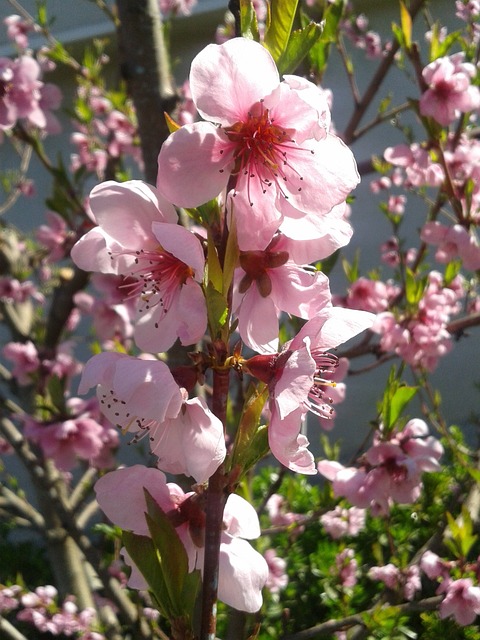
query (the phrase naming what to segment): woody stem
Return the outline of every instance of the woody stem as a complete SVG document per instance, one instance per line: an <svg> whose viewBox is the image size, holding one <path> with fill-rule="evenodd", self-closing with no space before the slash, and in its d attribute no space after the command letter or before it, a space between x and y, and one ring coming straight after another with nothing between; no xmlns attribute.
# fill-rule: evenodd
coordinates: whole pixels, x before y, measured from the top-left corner
<svg viewBox="0 0 480 640"><path fill-rule="evenodd" d="M209 480L207 492L206 511L205 542L202 600L202 611L200 640L214 640L216 635L219 558L224 509L227 498L224 464L222 464ZM229 370L213 370L213 393L212 408L213 412L222 422L225 428L226 418L226 410L228 394Z"/></svg>

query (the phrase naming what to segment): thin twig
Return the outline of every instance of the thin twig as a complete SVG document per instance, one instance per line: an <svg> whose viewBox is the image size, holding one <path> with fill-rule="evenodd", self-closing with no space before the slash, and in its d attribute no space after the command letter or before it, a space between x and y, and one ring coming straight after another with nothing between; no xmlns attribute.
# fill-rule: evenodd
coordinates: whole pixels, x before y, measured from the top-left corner
<svg viewBox="0 0 480 640"><path fill-rule="evenodd" d="M401 45L396 40L391 43L390 48L380 63L378 68L359 103L355 107L354 112L349 122L346 127L342 137L346 144L350 145L355 141L358 136L356 129L365 114L386 76L395 59L395 56ZM415 0L412 4L410 11L410 15L413 20L427 0Z"/></svg>
<svg viewBox="0 0 480 640"><path fill-rule="evenodd" d="M0 491L4 498L6 503L12 508L21 516L30 522L31 525L40 530L45 530L45 521L41 514L28 502L19 496L7 487L5 486L0 486Z"/></svg>
<svg viewBox="0 0 480 640"><path fill-rule="evenodd" d="M29 639L20 632L7 620L0 615L0 627L1 637L7 640L27 640Z"/></svg>
<svg viewBox="0 0 480 640"><path fill-rule="evenodd" d="M69 506L73 513L78 509L84 500L90 495L94 482L98 476L98 470L90 466L79 480L69 496Z"/></svg>
<svg viewBox="0 0 480 640"><path fill-rule="evenodd" d="M339 620L330 620L309 629L304 630L289 636L285 636L283 640L310 640L317 638L328 636L335 632L359 625L365 628L365 623L364 616L373 615L378 612L378 607L374 607L360 613L349 616ZM385 605L392 608L399 614L412 613L426 611L434 611L443 600L443 596L435 596L423 600L405 603L398 605Z"/></svg>

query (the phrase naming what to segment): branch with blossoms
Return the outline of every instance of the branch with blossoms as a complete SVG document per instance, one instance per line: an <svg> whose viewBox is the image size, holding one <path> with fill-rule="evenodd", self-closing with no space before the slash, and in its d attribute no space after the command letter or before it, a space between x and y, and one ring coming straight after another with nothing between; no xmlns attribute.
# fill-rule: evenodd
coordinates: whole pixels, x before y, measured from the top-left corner
<svg viewBox="0 0 480 640"><path fill-rule="evenodd" d="M471 634L480 603L476 516L472 507L478 475L475 455L460 430L446 422L429 376L478 324L477 279L480 266L476 117L480 109L478 78L479 3L459 0L454 5L459 28L449 34L430 21L424 0L398 1L398 19L385 43L347 3L285 0L231 2L216 39L193 58L188 82L178 91L171 77L167 31L179 13L188 14L195 2L120 1L112 11L102 2L94 3L112 19L123 60L124 83L111 89L103 78L108 65L105 43L94 41L80 63L53 36L44 4L33 18L19 4L5 25L18 53L0 60L0 122L4 144L21 151L22 166L4 177L6 211L31 191L27 160L32 153L53 182L45 223L31 236L7 224L1 233L0 299L3 322L12 339L3 349L1 449L6 458L0 493L0 512L7 528L35 529L49 552L52 583L16 583L16 568L0 588L0 610L10 635L28 633L115 639L125 637L205 640L217 637L356 637L357 630L389 638L441 633ZM381 265L365 274L361 253L350 263L340 252L351 241L357 204L350 198L361 177L350 146L392 121L406 140L358 163L364 176L375 173L370 189L392 231L380 248ZM356 456L346 464L337 443L317 431L332 432L347 385L390 361ZM43 80L56 63L70 70L76 78L70 164L49 159L43 139L59 131L60 89ZM344 132L336 131L334 97L321 82L337 53L345 69L354 109ZM369 115L388 75L401 69L412 79L408 100L380 99L376 115ZM29 494L8 470L8 454L21 460L34 486ZM353 61L360 53L373 72L361 94ZM332 295L328 274L340 264L347 279L345 291ZM430 27L427 48L414 41L413 22L421 15ZM405 221L415 210L419 224L418 245L404 238ZM134 465L122 463L122 434L138 457ZM28 38L33 31L46 37L47 49L32 52ZM324 448L319 461L310 450L312 435ZM351 361L362 355L367 362L351 371ZM408 415L418 398L421 418ZM324 484L307 482L320 472ZM282 471L265 465L274 459Z"/></svg>

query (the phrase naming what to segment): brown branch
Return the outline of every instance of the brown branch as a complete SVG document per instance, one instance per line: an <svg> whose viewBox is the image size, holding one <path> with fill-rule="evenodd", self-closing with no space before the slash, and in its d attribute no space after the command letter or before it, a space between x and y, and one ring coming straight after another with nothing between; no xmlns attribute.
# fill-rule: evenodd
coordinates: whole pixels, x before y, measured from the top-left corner
<svg viewBox="0 0 480 640"><path fill-rule="evenodd" d="M7 418L1 418L0 423L0 431L15 450L18 456L31 476L35 485L42 488L59 518L61 526L52 532L52 537L60 538L68 534L102 581L106 593L112 600L118 608L120 614L127 623L134 626L139 639L146 639L151 637L146 621L140 620L136 608L116 579L109 574L108 569L102 566L101 558L92 542L78 526L77 522L57 486L57 482L46 471L40 464L29 444L13 423Z"/></svg>
<svg viewBox="0 0 480 640"><path fill-rule="evenodd" d="M283 640L310 640L317 638L328 636L335 632L359 625L365 627L364 616L373 615L378 611L378 607L374 607L360 613L349 616L339 620L330 620L310 628L291 635L285 636ZM443 599L443 596L436 596L422 600L405 603L398 605L386 605L391 607L399 614L412 613L436 610Z"/></svg>
<svg viewBox="0 0 480 640"><path fill-rule="evenodd" d="M1 637L7 640L27 640L29 639L20 632L7 620L0 615L0 627Z"/></svg>
<svg viewBox="0 0 480 640"><path fill-rule="evenodd" d="M118 29L119 53L122 73L127 83L129 95L132 99L137 113L138 127L144 164L145 181L155 185L157 176L157 160L161 145L168 136L169 132L163 113L172 111L177 101L177 97L171 72L158 3L158 0L117 0L117 5L120 24Z"/></svg>
<svg viewBox="0 0 480 640"><path fill-rule="evenodd" d="M0 506L7 506L13 509L30 523L30 525L42 531L45 530L45 522L42 516L32 505L5 486L0 486L0 494L3 495L4 500L4 504Z"/></svg>
<svg viewBox="0 0 480 640"><path fill-rule="evenodd" d="M394 61L396 54L401 45L395 40L382 60L365 92L360 100L356 105L350 120L346 127L343 135L343 139L347 145L351 145L357 138L358 134L356 130L372 101L383 82ZM412 20L413 20L426 2L426 0L413 0L410 12Z"/></svg>

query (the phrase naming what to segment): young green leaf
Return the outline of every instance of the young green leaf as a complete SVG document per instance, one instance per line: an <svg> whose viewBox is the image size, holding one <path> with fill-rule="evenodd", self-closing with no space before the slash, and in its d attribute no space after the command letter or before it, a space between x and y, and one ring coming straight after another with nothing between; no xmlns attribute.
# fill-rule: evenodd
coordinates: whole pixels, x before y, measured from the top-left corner
<svg viewBox="0 0 480 640"><path fill-rule="evenodd" d="M270 9L270 19L265 31L264 44L274 59L277 64L281 56L286 51L293 27L295 15L297 10L298 0L271 0Z"/></svg>

